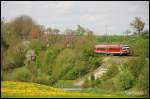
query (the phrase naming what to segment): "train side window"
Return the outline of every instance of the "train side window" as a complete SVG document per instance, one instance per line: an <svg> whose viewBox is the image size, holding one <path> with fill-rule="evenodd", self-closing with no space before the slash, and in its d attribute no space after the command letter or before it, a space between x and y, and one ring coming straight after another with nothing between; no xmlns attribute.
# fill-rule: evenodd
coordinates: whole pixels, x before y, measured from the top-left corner
<svg viewBox="0 0 150 99"><path fill-rule="evenodd" d="M109 50L120 50L120 48L109 48Z"/></svg>
<svg viewBox="0 0 150 99"><path fill-rule="evenodd" d="M109 48L109 50L116 50L116 48Z"/></svg>
<svg viewBox="0 0 150 99"><path fill-rule="evenodd" d="M105 50L105 48L97 48L97 50Z"/></svg>

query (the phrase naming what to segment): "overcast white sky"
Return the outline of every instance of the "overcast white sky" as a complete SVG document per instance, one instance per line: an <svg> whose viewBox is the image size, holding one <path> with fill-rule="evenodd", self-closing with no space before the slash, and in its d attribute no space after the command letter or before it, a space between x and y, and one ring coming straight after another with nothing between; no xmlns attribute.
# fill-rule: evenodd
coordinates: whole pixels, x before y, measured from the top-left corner
<svg viewBox="0 0 150 99"><path fill-rule="evenodd" d="M96 34L100 35L105 33L106 32L106 28L105 28L107 25L107 31L111 34L123 34L123 32L127 29L133 30L132 29L130 25L131 19L132 21L135 16L141 17L142 20L146 23L145 28L149 30L149 1L1 1L1 17L4 17L7 21L11 20L17 16L20 15L24 14L29 16L33 18L37 23L41 25L45 25L47 27L57 28L62 31L63 31L68 28L73 30L76 29L76 25L78 24L95 32L95 34Z"/></svg>

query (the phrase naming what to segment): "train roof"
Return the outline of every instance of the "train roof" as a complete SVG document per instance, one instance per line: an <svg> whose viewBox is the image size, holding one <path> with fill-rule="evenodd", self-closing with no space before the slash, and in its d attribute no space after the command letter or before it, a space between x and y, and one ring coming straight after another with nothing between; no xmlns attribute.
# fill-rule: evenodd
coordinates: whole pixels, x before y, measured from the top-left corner
<svg viewBox="0 0 150 99"><path fill-rule="evenodd" d="M98 44L100 45L95 45L95 47L108 47L106 46L115 47L128 47L128 45L118 44Z"/></svg>

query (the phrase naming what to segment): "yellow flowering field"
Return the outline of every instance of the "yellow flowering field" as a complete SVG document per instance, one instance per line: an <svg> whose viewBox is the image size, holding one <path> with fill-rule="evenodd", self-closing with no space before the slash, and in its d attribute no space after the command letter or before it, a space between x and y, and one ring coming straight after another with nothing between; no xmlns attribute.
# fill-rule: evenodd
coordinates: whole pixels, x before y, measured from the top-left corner
<svg viewBox="0 0 150 99"><path fill-rule="evenodd" d="M1 87L1 91L2 97L12 96L13 97L18 97L16 96L21 97L67 97L65 96L70 97L87 97L91 96L90 94L86 93L75 92L67 91L62 90L62 89L50 87L45 85L38 84L29 82L21 82L7 81L3 81Z"/></svg>
<svg viewBox="0 0 150 99"><path fill-rule="evenodd" d="M118 96L110 94L102 94L86 93L82 93L78 91L68 91L62 90L64 89L50 87L48 86L35 83L27 82L23 82L7 81L2 81L1 84L1 96L4 97L8 98L9 97L42 97L40 98L45 97L75 97L80 98L85 97L83 98L88 97L121 97L119 96Z"/></svg>

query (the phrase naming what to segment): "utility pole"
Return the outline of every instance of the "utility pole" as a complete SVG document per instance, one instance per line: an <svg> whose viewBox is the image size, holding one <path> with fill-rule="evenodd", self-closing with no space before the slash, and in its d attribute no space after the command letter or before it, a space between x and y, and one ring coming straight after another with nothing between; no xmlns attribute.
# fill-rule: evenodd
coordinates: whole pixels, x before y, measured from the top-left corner
<svg viewBox="0 0 150 99"><path fill-rule="evenodd" d="M108 26L106 24L105 26L105 30L106 40L107 44L109 41L107 30Z"/></svg>

